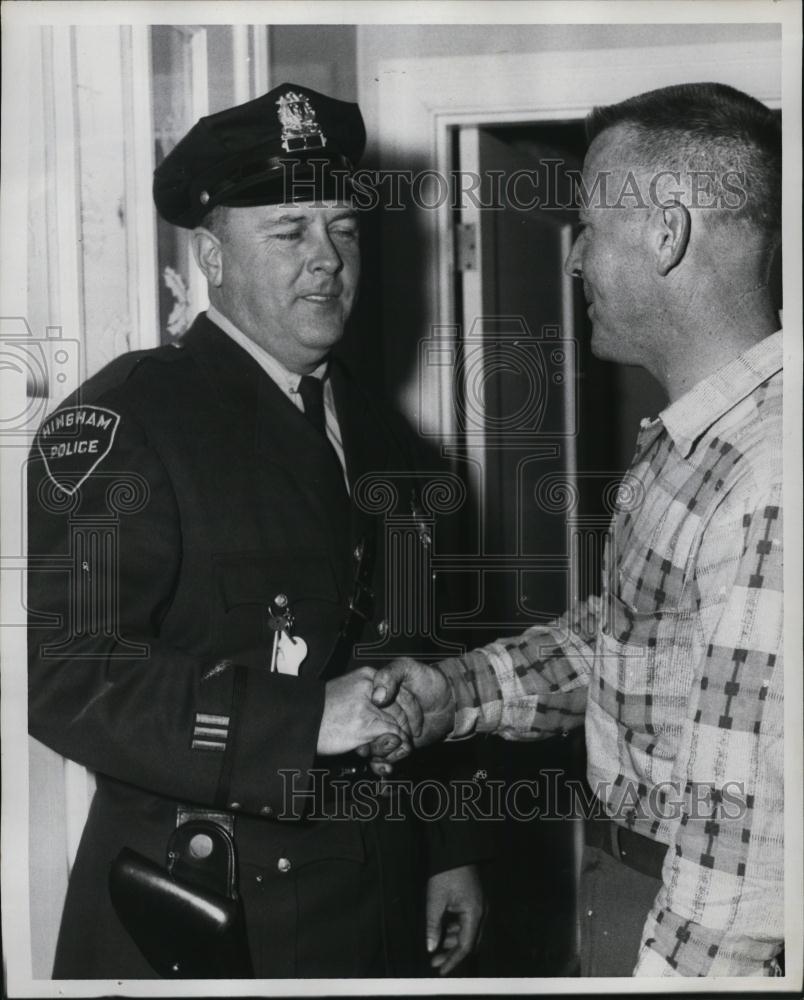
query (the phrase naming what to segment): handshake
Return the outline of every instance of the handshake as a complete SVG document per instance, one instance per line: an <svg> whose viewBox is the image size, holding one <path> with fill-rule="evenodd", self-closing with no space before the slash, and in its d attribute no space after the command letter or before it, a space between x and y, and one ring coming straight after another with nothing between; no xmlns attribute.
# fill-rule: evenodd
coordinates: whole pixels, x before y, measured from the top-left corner
<svg viewBox="0 0 804 1000"><path fill-rule="evenodd" d="M452 686L438 666L427 665L409 658L400 658L380 670L364 667L327 682L324 708L316 751L322 755L333 755L355 750L362 756L371 758L371 769L378 775L388 774L394 764L408 755L414 747L425 746L444 738L454 728L455 702Z"/></svg>

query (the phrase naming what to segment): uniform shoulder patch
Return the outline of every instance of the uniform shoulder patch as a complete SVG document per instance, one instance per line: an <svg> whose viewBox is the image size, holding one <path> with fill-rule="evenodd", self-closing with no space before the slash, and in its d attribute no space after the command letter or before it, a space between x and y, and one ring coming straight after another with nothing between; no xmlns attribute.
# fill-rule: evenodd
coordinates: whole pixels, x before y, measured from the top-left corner
<svg viewBox="0 0 804 1000"><path fill-rule="evenodd" d="M61 490L70 495L74 494L109 453L120 421L120 415L111 409L89 405L78 405L59 409L46 419L37 434L37 444L49 477Z"/></svg>

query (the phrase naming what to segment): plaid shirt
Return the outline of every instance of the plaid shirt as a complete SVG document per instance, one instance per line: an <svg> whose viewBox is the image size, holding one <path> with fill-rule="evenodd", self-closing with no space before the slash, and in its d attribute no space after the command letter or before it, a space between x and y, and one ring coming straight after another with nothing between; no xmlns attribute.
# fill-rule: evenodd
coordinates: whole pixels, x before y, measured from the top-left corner
<svg viewBox="0 0 804 1000"><path fill-rule="evenodd" d="M783 814L782 335L779 331L702 381L652 421L643 421L633 462L609 535L601 593L550 626L538 626L440 665L452 682L458 707L452 739L489 731L513 740L546 737L585 723L589 782L614 821L669 845L662 872L663 883L645 924L635 975L673 976L769 975L783 939Z"/></svg>

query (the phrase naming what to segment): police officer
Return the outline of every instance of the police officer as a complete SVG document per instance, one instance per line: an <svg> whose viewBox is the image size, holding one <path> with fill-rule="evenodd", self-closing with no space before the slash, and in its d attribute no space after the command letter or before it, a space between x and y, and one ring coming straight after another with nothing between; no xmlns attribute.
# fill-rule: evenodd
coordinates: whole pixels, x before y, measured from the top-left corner
<svg viewBox="0 0 804 1000"><path fill-rule="evenodd" d="M54 967L55 978L145 978L157 974L110 900L107 874L122 847L162 866L170 837L188 815L207 819L232 836L253 974L258 977L412 975L425 971L424 916L436 945L432 961L444 973L467 955L477 937L482 905L471 838L452 848L448 829L417 831L409 820L334 819L314 795L321 766L375 739L406 740L404 711L377 709L370 701L372 670L353 661L353 641L383 631L382 563L375 557L378 526L354 504L353 487L361 475L411 467L406 434L332 355L354 303L360 271L358 220L348 199L349 181L365 144L360 109L291 83L254 100L199 120L155 172L154 198L161 217L191 231L194 256L208 283L210 305L177 344L121 356L84 384L39 430L30 462L30 731L37 739L97 772L97 789L70 881ZM356 772L338 760L338 775Z"/></svg>

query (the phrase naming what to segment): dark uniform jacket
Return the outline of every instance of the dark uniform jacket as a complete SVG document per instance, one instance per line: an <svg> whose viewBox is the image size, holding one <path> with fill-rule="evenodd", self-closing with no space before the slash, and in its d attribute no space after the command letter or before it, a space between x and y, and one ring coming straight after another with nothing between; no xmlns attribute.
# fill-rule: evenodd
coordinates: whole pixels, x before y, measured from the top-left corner
<svg viewBox="0 0 804 1000"><path fill-rule="evenodd" d="M162 864L180 804L220 809L234 815L240 878L255 976L299 976L405 975L421 973L423 887L429 874L473 861L476 849L463 829L453 850L448 827L396 819L352 820L288 818L289 791L309 791L324 700L325 676L353 587L357 544L382 527L350 503L331 447L250 357L202 314L180 344L122 356L91 379L44 424L32 449L29 482L30 734L97 773L97 790L71 876L53 975L59 978L140 978L154 975L113 912L106 884L110 863L125 845ZM404 438L335 361L329 366L351 485L364 473L410 468ZM269 672L268 604L279 593L286 594L309 651L298 678ZM375 612L361 639L371 642L385 613L381 557L374 568Z"/></svg>

